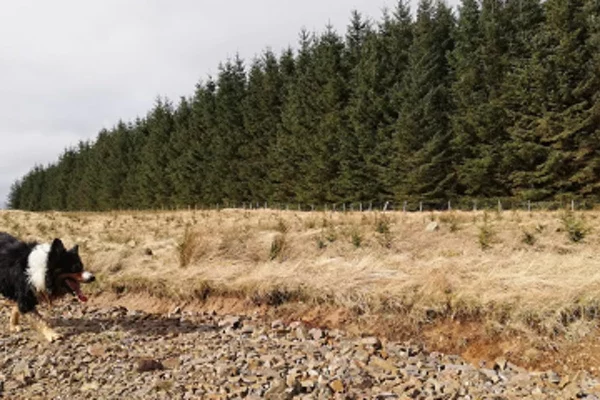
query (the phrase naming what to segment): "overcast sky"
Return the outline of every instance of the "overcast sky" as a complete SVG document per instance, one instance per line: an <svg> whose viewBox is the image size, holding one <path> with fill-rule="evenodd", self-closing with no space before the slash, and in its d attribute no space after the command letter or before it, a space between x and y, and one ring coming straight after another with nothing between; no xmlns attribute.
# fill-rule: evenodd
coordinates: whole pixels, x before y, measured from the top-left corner
<svg viewBox="0 0 600 400"><path fill-rule="evenodd" d="M394 0L230 0L226 1L190 0L100 0L92 1L70 0L0 0L0 207L4 202L11 184L35 165L55 161L63 149L81 140L94 138L102 127L111 128L120 118L127 121L146 114L159 94L176 100L181 96L191 95L198 80L217 72L218 63L238 53L248 61L268 46L277 52L289 45L295 46L301 27L320 32L329 21L342 34L346 28L351 10L355 9L378 21L384 7L394 7ZM447 4L454 5L458 0L450 0ZM77 190L77 182L73 182L73 190Z"/></svg>

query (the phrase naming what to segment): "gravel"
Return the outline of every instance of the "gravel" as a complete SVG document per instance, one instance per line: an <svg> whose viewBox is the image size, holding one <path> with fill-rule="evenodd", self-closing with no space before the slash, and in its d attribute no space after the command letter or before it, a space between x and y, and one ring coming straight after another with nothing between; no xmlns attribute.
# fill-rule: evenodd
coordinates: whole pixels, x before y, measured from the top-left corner
<svg viewBox="0 0 600 400"><path fill-rule="evenodd" d="M286 323L277 321L267 324L256 318L175 311L167 315L149 314L120 307L83 309L73 305L65 305L53 311L55 327L67 337L58 343L48 344L27 327L20 334L10 334L6 327L0 335L0 394L7 399L240 399L467 399L600 399L600 381L584 372L571 375L560 375L554 371L530 372L502 359L484 368L469 364L457 356L427 351L411 343L388 342L377 337L353 338L337 330L331 331L306 326L301 322Z"/></svg>

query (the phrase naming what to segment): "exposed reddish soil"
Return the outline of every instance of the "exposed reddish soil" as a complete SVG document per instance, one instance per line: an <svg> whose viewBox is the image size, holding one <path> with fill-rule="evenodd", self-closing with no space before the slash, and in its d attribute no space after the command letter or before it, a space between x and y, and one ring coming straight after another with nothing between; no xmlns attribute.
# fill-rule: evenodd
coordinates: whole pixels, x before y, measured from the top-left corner
<svg viewBox="0 0 600 400"><path fill-rule="evenodd" d="M210 297L204 302L197 301L184 303L166 299L162 299L142 294L129 294L121 297L110 292L91 297L89 304L93 306L117 305L152 313L168 313L178 307L182 311L213 312L224 315L250 315L259 316L267 320L281 319L287 322L296 321L303 321L306 325L331 329L341 329L354 336L365 336L376 335L389 340L408 340L424 345L428 350L459 355L475 365L485 362L490 365L498 358L503 358L525 368L539 371L552 370L563 373L583 370L600 377L600 333L597 328L580 339L535 337L523 335L495 334L489 332L483 323L475 322L445 321L421 327L412 326L401 317L386 315L366 315L358 316L350 310L337 307L308 305L300 303L289 303L275 307L254 304L248 300L226 297Z"/></svg>

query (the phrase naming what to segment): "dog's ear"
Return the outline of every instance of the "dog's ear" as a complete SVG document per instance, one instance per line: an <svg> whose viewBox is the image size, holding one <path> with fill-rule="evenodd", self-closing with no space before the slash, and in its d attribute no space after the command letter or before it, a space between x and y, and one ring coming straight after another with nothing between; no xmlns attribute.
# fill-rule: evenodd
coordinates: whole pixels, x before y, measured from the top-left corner
<svg viewBox="0 0 600 400"><path fill-rule="evenodd" d="M60 239L56 238L52 241L50 252L53 253L61 253L65 251L65 248L63 243Z"/></svg>
<svg viewBox="0 0 600 400"><path fill-rule="evenodd" d="M74 254L78 255L78 252L79 246L77 243L73 248L69 250L69 252Z"/></svg>

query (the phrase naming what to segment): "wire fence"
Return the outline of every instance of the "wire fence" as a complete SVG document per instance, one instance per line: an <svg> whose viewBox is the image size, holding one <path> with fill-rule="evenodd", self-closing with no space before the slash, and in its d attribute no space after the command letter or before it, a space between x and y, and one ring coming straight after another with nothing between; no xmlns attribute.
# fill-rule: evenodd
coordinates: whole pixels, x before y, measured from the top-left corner
<svg viewBox="0 0 600 400"><path fill-rule="evenodd" d="M591 200L542 201L538 202L510 199L480 199L474 200L468 199L449 200L445 201L417 200L412 200L375 202L377 201L361 202L351 202L310 204L295 202L270 202L258 201L237 203L229 202L188 206L187 209L210 209L214 210L231 209L256 210L260 209L297 211L304 212L310 211L341 212L393 211L414 212L449 211L508 211L512 210L527 211L586 210L594 209L597 203Z"/></svg>

